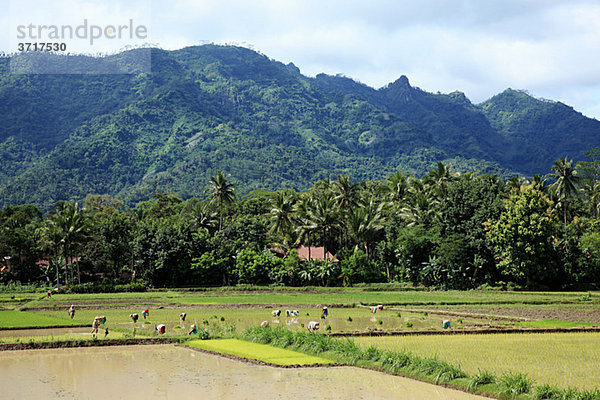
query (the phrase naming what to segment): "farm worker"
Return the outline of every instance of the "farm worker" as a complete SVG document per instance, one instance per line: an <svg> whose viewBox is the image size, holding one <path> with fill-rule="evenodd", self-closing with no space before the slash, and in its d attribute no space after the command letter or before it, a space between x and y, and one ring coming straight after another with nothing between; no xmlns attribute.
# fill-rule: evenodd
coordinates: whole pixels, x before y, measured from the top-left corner
<svg viewBox="0 0 600 400"><path fill-rule="evenodd" d="M269 323L268 321L264 321L261 323L261 327L265 328L268 327Z"/></svg>
<svg viewBox="0 0 600 400"><path fill-rule="evenodd" d="M328 316L328 310L327 306L324 306L322 310L322 314L325 318L326 317Z"/></svg>
<svg viewBox="0 0 600 400"><path fill-rule="evenodd" d="M383 308L384 306L380 304L378 305L377 306L378 311L379 310L383 310Z"/></svg>
<svg viewBox="0 0 600 400"><path fill-rule="evenodd" d="M289 317L291 316L291 311L290 310L286 310L286 316Z"/></svg>
<svg viewBox="0 0 600 400"><path fill-rule="evenodd" d="M104 316L96 316L92 324L92 329L91 333L94 337L97 333L98 335L98 329L101 323L105 322L106 321L106 317Z"/></svg>
<svg viewBox="0 0 600 400"><path fill-rule="evenodd" d="M376 313L377 311L377 307L373 307L375 306L371 307L370 308L370 309L372 313Z"/></svg>
<svg viewBox="0 0 600 400"><path fill-rule="evenodd" d="M133 323L136 323L139 317L137 313L132 313L134 314L130 314L129 316L133 321Z"/></svg>
<svg viewBox="0 0 600 400"><path fill-rule="evenodd" d="M274 317L279 317L281 313L281 310L277 309L278 310L274 310L273 309L272 314Z"/></svg>
<svg viewBox="0 0 600 400"><path fill-rule="evenodd" d="M193 324L191 325L191 329L188 333L188 335L197 334L198 332L197 328L195 324Z"/></svg>
<svg viewBox="0 0 600 400"><path fill-rule="evenodd" d="M75 314L75 309L74 305L71 305L68 311L71 319L73 319Z"/></svg>
<svg viewBox="0 0 600 400"><path fill-rule="evenodd" d="M156 331L157 329L158 334L164 334L166 330L166 326L164 324L160 324L156 326Z"/></svg>
<svg viewBox="0 0 600 400"><path fill-rule="evenodd" d="M106 340L107 335L108 337L109 331L108 327L107 326L105 329L105 333L104 337Z"/></svg>
<svg viewBox="0 0 600 400"><path fill-rule="evenodd" d="M51 290L48 290L47 293L47 297L50 298L52 294Z"/></svg>
<svg viewBox="0 0 600 400"><path fill-rule="evenodd" d="M148 315L149 317L149 311L150 310L146 309L142 311L142 315L145 320Z"/></svg>
<svg viewBox="0 0 600 400"><path fill-rule="evenodd" d="M293 310L292 313L293 316L297 316L299 315L299 311L297 310Z"/></svg>
<svg viewBox="0 0 600 400"><path fill-rule="evenodd" d="M310 321L308 325L308 330L309 332L313 332L319 329L319 323L320 322Z"/></svg>
<svg viewBox="0 0 600 400"><path fill-rule="evenodd" d="M443 328L446 329L450 328L451 326L450 321L448 320L443 320Z"/></svg>
<svg viewBox="0 0 600 400"><path fill-rule="evenodd" d="M179 314L179 317L182 322L184 322L186 318L186 314L187 313L183 312Z"/></svg>

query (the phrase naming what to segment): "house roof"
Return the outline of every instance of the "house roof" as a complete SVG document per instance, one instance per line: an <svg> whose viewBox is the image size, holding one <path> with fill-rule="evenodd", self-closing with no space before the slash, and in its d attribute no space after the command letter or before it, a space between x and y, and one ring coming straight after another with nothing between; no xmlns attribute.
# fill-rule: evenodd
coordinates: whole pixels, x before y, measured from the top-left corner
<svg viewBox="0 0 600 400"><path fill-rule="evenodd" d="M325 253L324 247L313 247L301 246L297 249L298 255L300 259L305 261L310 259L319 260L323 260L328 259L334 262L339 261L329 252ZM308 256L310 252L310 257Z"/></svg>

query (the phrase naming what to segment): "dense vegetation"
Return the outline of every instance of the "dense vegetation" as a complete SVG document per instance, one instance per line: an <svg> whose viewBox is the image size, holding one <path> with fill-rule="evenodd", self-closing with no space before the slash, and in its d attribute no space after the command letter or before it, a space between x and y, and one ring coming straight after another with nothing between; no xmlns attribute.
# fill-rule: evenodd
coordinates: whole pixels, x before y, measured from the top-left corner
<svg viewBox="0 0 600 400"><path fill-rule="evenodd" d="M555 161L552 173L545 177L535 176L529 181L513 178L505 182L492 175L457 174L441 163L421 179L398 172L381 181L353 182L349 175L339 175L336 181L320 180L308 191L299 193L289 189L273 192L254 192L238 198L230 177L219 171L206 185L207 200L191 199L184 201L172 193L156 192L152 198L131 208L106 195L88 195L82 208L78 203L59 201L45 216L33 205L9 206L0 211L0 253L5 255L2 281L41 282L69 284L95 282L128 284L137 281L157 287L172 286L254 284L307 285L351 285L358 282L407 282L442 288L468 289L483 285L564 288L597 288L600 278L600 148L587 151L588 161L578 163L577 168L566 158ZM339 261L301 261L294 249L300 245L325 246ZM36 263L45 256L48 260L48 269ZM282 258L273 255L274 248L287 256ZM133 285L130 290L140 290L140 285Z"/></svg>
<svg viewBox="0 0 600 400"><path fill-rule="evenodd" d="M523 92L508 90L482 104L474 105L462 93L432 94L411 86L405 76L378 91L342 76L304 77L293 64L285 65L253 51L239 47L207 45L172 51L152 49L152 72L121 75L11 75L8 58L0 56L0 206L34 204L45 212L61 199L82 202L88 193L107 194L132 207L159 191L176 193L183 199L202 196L204 185L219 169L232 175L241 195L253 190L308 189L315 181L347 173L361 181L385 178L399 169L421 177L440 161L453 166L454 171L492 173L502 177L549 172L549 160L566 156L581 161L581 151L600 141L600 122L585 117L564 104L538 100ZM110 62L125 66L134 62L135 50L112 56ZM96 60L78 56L69 60L80 69Z"/></svg>

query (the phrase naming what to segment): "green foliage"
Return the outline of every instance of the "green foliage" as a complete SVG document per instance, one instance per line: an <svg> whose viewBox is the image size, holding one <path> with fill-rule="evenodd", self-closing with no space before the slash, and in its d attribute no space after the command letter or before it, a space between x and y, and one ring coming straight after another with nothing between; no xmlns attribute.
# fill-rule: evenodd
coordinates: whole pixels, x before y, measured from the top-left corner
<svg viewBox="0 0 600 400"><path fill-rule="evenodd" d="M519 394L529 393L534 383L525 374L519 373L505 373L498 378L497 382L500 388L502 394L511 398L516 398Z"/></svg>
<svg viewBox="0 0 600 400"><path fill-rule="evenodd" d="M488 239L494 247L496 255L500 261L498 265L504 275L517 282L535 283L550 282L556 278L556 259L553 235L556 231L555 222L550 210L551 204L547 197L536 188L530 187L521 192L515 193L508 200L506 208L500 216L499 220L489 225Z"/></svg>

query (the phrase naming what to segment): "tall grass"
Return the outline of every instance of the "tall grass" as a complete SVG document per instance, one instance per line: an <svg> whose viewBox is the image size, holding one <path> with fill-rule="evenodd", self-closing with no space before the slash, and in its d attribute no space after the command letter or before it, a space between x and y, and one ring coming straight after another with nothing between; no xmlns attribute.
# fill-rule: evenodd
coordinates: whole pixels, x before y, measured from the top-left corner
<svg viewBox="0 0 600 400"><path fill-rule="evenodd" d="M326 352L332 353L350 365L356 365L360 363L372 364L390 373L424 377L431 381L438 383L444 383L467 376L458 367L437 359L430 359L418 357L406 352L395 352L383 351L374 346L362 348L349 339L340 340L324 335L301 332L293 332L279 327L273 329L269 328L256 327L246 330L243 335L244 339L254 342L273 345L281 347L292 347L298 350L314 354Z"/></svg>

